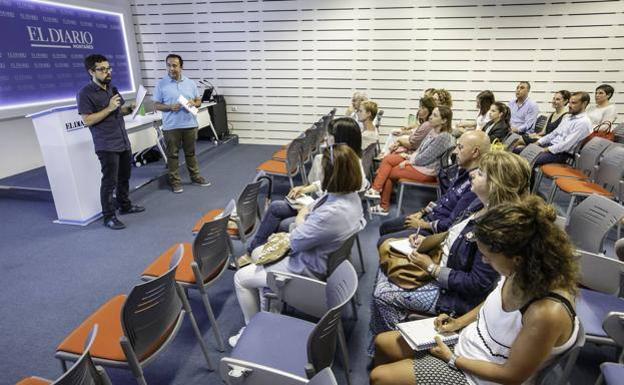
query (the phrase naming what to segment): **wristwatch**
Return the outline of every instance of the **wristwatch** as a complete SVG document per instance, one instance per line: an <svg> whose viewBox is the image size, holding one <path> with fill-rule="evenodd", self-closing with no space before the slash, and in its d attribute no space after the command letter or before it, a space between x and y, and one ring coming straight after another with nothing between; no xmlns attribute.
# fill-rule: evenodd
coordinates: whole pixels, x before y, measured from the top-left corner
<svg viewBox="0 0 624 385"><path fill-rule="evenodd" d="M427 273L431 276L433 276L433 274L436 268L436 265L433 263L426 268Z"/></svg>
<svg viewBox="0 0 624 385"><path fill-rule="evenodd" d="M458 358L458 356L454 353L452 353L452 355L450 359L447 363L447 365L451 368L455 370L458 370L455 363Z"/></svg>

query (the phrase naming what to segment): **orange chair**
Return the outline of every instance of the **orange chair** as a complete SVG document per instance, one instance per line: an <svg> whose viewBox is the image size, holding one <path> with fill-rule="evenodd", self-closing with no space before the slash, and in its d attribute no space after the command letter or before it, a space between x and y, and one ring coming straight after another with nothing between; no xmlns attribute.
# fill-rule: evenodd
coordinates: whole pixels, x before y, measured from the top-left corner
<svg viewBox="0 0 624 385"><path fill-rule="evenodd" d="M175 281L185 289L196 289L200 292L203 304L212 326L214 336L220 351L225 351L225 345L210 303L207 288L217 281L227 268L232 249L231 242L227 232L227 226L230 216L227 214L212 221L204 223L195 238L192 246L188 243L173 246L158 257L142 274L142 279L150 281L165 273L173 255L179 247L183 247L182 257L175 276Z"/></svg>
<svg viewBox="0 0 624 385"><path fill-rule="evenodd" d="M106 385L111 385L110 379L103 368L95 366L91 358L90 351L97 335L98 326L96 323L90 332L83 352L74 365L59 378L53 382L40 377L29 377L20 381L15 385Z"/></svg>
<svg viewBox="0 0 624 385"><path fill-rule="evenodd" d="M129 368L139 385L146 385L142 368L150 363L173 340L180 328L187 313L209 369L213 370L205 343L200 332L190 306L182 288L177 284L174 278L183 254L183 248L180 244L163 275L151 281L136 285L128 296L120 295L113 298L99 308L78 327L69 334L57 348L55 356L66 371L66 361L77 361L83 353L84 344L90 331L96 323L99 328L99 337L93 343L90 353L95 364L114 367Z"/></svg>
<svg viewBox="0 0 624 385"><path fill-rule="evenodd" d="M278 161L273 159L266 161L257 167L257 171L262 171L271 176L287 177L289 180L291 188L294 187L293 177L301 173L304 184L307 184L307 180L304 169L302 156L303 152L304 138L295 138L289 145L287 149L286 148L287 156L285 162Z"/></svg>
<svg viewBox="0 0 624 385"><path fill-rule="evenodd" d="M575 158L574 167L564 164L548 164L541 166L536 177L533 193L536 193L544 176L549 179L566 178L572 178L588 180L591 178L596 166L603 154L614 143L603 138L596 137L591 140L583 147L579 153L575 154Z"/></svg>
<svg viewBox="0 0 624 385"><path fill-rule="evenodd" d="M251 238L257 227L260 216L260 207L258 199L262 185L262 179L267 179L269 183L269 191L272 182L270 178L263 175L256 177L255 181L246 185L235 202L236 214L232 213L227 231L230 237L235 240L240 240L246 250L247 240ZM192 230L193 234L197 234L200 230L204 223L209 222L222 215L225 209L217 209L210 211L201 217L195 224ZM242 233L239 229L245 229ZM267 199L270 200L270 193ZM234 207L234 202L230 204Z"/></svg>
<svg viewBox="0 0 624 385"><path fill-rule="evenodd" d="M619 146L610 150L601 161L596 171L595 177L593 182L572 178L560 178L556 179L548 201L552 202L558 190L560 190L570 195L571 197L566 214L566 218L569 218L577 196L588 196L594 194L604 196L611 199L615 199L620 196L624 183L622 179L624 176L624 147Z"/></svg>

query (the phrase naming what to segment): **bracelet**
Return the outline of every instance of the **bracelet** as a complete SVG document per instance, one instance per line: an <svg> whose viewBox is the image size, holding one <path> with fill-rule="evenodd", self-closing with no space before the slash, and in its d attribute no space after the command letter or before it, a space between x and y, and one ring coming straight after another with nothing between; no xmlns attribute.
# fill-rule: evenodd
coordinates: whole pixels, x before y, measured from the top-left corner
<svg viewBox="0 0 624 385"><path fill-rule="evenodd" d="M456 366L456 360L460 357L453 353L450 359L447 363L447 365L451 368L455 370L459 370L458 369Z"/></svg>
<svg viewBox="0 0 624 385"><path fill-rule="evenodd" d="M432 263L428 266L427 266L426 270L429 275L431 276L435 275L433 273L435 272L436 268L437 264L436 266L434 263Z"/></svg>

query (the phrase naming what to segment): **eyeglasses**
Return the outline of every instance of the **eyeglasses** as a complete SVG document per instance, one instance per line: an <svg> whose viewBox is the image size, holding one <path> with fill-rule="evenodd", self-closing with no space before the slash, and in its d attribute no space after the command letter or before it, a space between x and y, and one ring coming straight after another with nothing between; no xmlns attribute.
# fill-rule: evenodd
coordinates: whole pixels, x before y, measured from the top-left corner
<svg viewBox="0 0 624 385"><path fill-rule="evenodd" d="M106 73L110 73L114 70L113 69L112 67L99 67L95 68L95 71Z"/></svg>

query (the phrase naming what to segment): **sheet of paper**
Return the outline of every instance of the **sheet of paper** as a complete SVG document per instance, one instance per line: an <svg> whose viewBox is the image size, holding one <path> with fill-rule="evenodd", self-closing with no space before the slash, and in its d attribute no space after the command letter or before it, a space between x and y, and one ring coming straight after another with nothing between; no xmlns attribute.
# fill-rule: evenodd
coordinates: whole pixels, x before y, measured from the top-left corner
<svg viewBox="0 0 624 385"><path fill-rule="evenodd" d="M185 109L189 112L195 116L197 116L198 112L198 110L196 107L188 105L189 101L188 99L181 95L178 97L178 101L183 107Z"/></svg>
<svg viewBox="0 0 624 385"><path fill-rule="evenodd" d="M135 102L136 104L134 109L131 114L131 119L132 117L133 121L139 111L147 93L146 89L141 85L139 85L139 87L137 91Z"/></svg>
<svg viewBox="0 0 624 385"><path fill-rule="evenodd" d="M394 250L406 256L411 254L413 250L413 248L410 243L409 238L405 238L400 240L390 242L390 247Z"/></svg>

